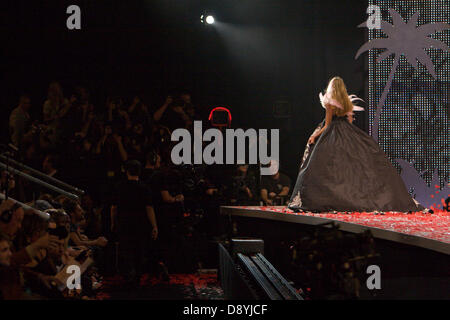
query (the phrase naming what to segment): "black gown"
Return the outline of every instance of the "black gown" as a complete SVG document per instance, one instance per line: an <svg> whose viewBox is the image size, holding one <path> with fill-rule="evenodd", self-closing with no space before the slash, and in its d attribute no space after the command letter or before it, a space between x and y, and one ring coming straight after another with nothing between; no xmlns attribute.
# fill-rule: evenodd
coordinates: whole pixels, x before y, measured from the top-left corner
<svg viewBox="0 0 450 320"><path fill-rule="evenodd" d="M409 194L400 176L387 157L373 138L347 120L347 116L341 117L334 116L330 124L323 132L314 145L307 145L298 176L288 207L295 211L327 212L332 211L356 211L361 212L384 211L397 211L404 212L421 210L424 208L415 203ZM320 129L324 125L323 121L316 130Z"/></svg>

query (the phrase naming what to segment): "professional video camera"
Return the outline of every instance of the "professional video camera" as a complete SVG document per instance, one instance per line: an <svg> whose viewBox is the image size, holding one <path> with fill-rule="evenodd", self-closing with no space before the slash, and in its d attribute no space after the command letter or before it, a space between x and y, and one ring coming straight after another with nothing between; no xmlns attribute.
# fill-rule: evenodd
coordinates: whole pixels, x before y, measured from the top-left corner
<svg viewBox="0 0 450 320"><path fill-rule="evenodd" d="M184 164L179 167L179 171L182 178L183 190L183 194L186 196L197 196L199 191L201 191L205 185L206 181L205 176L205 166L201 165Z"/></svg>

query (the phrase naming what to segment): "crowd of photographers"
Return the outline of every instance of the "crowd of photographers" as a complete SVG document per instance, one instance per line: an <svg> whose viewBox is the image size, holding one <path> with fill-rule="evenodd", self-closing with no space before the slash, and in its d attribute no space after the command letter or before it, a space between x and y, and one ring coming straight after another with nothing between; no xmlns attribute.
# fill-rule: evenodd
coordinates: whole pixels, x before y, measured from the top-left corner
<svg viewBox="0 0 450 320"><path fill-rule="evenodd" d="M12 145L8 156L55 179L63 181L86 191L77 201L26 179L1 170L0 192L10 197L0 205L0 299L94 298L104 276L120 273L126 285L137 286L143 272L152 272L167 280L169 272L188 272L202 267L201 246L213 239L217 240L226 233L226 225L220 220L219 205L282 205L289 197L290 179L282 173L260 177L258 166L238 165L173 165L170 156L172 146L171 133L176 128L192 129L194 120L206 120L208 114L192 104L190 93L183 92L167 97L161 106L149 106L137 95L128 102L118 97L107 97L105 107L93 105L87 88L79 87L66 97L59 82L51 82L43 107L37 106L26 93L20 96L18 105L9 116L9 141ZM66 269L69 265L78 265L81 271L80 282L82 289L68 291L65 282L70 274ZM28 204L21 207L16 201Z"/></svg>

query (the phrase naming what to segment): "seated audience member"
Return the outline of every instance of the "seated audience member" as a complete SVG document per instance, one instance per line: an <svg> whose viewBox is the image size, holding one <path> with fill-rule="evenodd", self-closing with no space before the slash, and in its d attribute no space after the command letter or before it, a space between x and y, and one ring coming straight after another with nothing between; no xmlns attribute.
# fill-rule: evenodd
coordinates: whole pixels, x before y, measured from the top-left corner
<svg viewBox="0 0 450 320"><path fill-rule="evenodd" d="M47 210L56 224L56 228L64 227L68 231L68 236L64 242L64 256L65 256L77 259L81 255L86 255L92 258L95 262L95 266L89 269L90 278L85 280L88 284L87 288L91 288L91 280L96 282L100 280L101 276L97 274L97 269L100 273L104 271L105 263L105 253L104 248L108 244L108 240L104 237L100 236L92 240L84 234L82 229L86 223L83 210L77 201L70 199L65 199L63 203L64 210ZM90 290L85 292L89 295L91 294Z"/></svg>
<svg viewBox="0 0 450 320"><path fill-rule="evenodd" d="M24 277L25 281L25 285L32 294L42 297L53 298L63 298L57 287L63 284L55 277L57 273L57 265L61 264L61 257L64 252L64 240L59 237L55 236L57 238L46 248L39 250L35 257L27 264L23 268ZM18 237L20 247L28 246L42 237L49 234L49 220L45 220L40 216L33 213L25 215Z"/></svg>
<svg viewBox="0 0 450 320"><path fill-rule="evenodd" d="M28 134L31 128L31 122L29 112L31 106L31 102L29 96L25 95L21 95L19 99L19 105L12 111L9 119L9 123L11 138L12 143L17 147L20 147L22 144L22 140L25 135Z"/></svg>
<svg viewBox="0 0 450 320"><path fill-rule="evenodd" d="M50 202L46 200L38 199L40 200L37 200L33 203L31 203L31 206L36 209L43 212L47 210L55 208L50 204Z"/></svg>
<svg viewBox="0 0 450 320"><path fill-rule="evenodd" d="M0 266L7 267L9 267L11 263L11 258L12 254L8 238L4 235L0 235Z"/></svg>
<svg viewBox="0 0 450 320"><path fill-rule="evenodd" d="M73 252L73 248L69 246L70 234L70 217L64 210L60 209L49 209L44 212L49 213L51 220L55 225L54 229L58 228L58 235L65 235L64 240L64 247L67 251L67 253L72 256L76 256L80 253L79 250L74 250L77 252ZM81 248L87 249L87 247L83 247Z"/></svg>
<svg viewBox="0 0 450 320"><path fill-rule="evenodd" d="M4 299L10 299L14 300L31 298L25 294L23 284L23 276L22 268L40 256L41 250L45 250L51 246L59 246L58 238L48 235L48 233L36 239L33 242L22 248L16 249L12 244L21 228L25 213L22 207L11 199L0 203L0 237L7 240L9 244L9 249L12 253L9 260L9 266L1 266L0 284L1 294Z"/></svg>
<svg viewBox="0 0 450 320"><path fill-rule="evenodd" d="M146 244L148 240L147 236L151 227L152 240L156 240L158 233L155 214L152 204L152 199L149 188L138 179L141 173L141 166L138 161L132 160L127 163L126 173L127 179L118 184L116 194L112 200L113 204L111 207L111 229L117 232L119 243L119 271L129 284L133 286L137 285L143 272L145 254L147 250Z"/></svg>
<svg viewBox="0 0 450 320"><path fill-rule="evenodd" d="M22 226L22 222L24 218L24 211L22 207L17 203L10 199L2 202L0 206L0 234L1 234L9 239L9 241L13 241L18 233ZM48 247L48 239L44 239L35 245L28 246L17 252L13 250L13 259L12 257L13 264L17 264L19 265L27 263L38 254L38 250L44 247Z"/></svg>
<svg viewBox="0 0 450 320"><path fill-rule="evenodd" d="M55 199L51 198L49 201L55 209L61 209L63 208L63 204L66 199L69 199L64 195L59 195L54 198Z"/></svg>
<svg viewBox="0 0 450 320"><path fill-rule="evenodd" d="M289 194L291 181L289 177L282 173L278 171L278 163L276 163L272 166L273 174L268 176L266 175L261 177L261 197L265 205L284 205L287 200Z"/></svg>
<svg viewBox="0 0 450 320"><path fill-rule="evenodd" d="M16 184L16 180L13 175L5 170L4 171L0 170L0 193L7 194L15 198L19 190L18 189Z"/></svg>
<svg viewBox="0 0 450 320"><path fill-rule="evenodd" d="M84 212L80 205L77 201L70 199L66 199L63 203L63 207L65 211L70 217L70 221L71 225L70 230L70 241L73 245L78 246L86 246L105 247L109 241L104 237L100 236L94 240L91 240L81 232L81 229L84 222L85 224Z"/></svg>
<svg viewBox="0 0 450 320"><path fill-rule="evenodd" d="M51 215L51 222L49 227L49 231L57 235L62 242L62 246L57 250L49 250L48 254L51 259L55 261L55 265L59 266L58 269L61 269L63 265L73 264L76 259L76 263L83 264L88 267L81 275L81 283L82 287L81 292L77 293L84 298L88 298L94 295L94 290L100 283L101 276L98 275L96 265L90 265L94 262L94 258L90 249L86 247L70 247L68 246L70 227L70 217L61 209L52 209L45 211ZM43 270L51 270L51 268L47 268ZM91 262L86 261L89 257Z"/></svg>
<svg viewBox="0 0 450 320"><path fill-rule="evenodd" d="M7 284L8 279L6 278L8 275L8 270L10 267L12 254L8 237L6 235L0 234L0 300L4 300L5 298L4 299L5 294L2 292L7 288L5 288ZM7 297L8 293L6 293Z"/></svg>

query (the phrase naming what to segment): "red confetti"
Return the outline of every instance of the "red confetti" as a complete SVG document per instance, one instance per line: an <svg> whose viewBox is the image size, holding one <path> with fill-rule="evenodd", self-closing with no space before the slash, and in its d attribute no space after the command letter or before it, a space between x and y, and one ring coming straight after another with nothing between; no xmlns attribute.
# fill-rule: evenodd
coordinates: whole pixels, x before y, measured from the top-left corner
<svg viewBox="0 0 450 320"><path fill-rule="evenodd" d="M433 214L424 214L422 211L409 214L405 212L386 212L381 215L370 212L332 213L322 213L318 214L309 212L296 213L285 207L253 207L249 206L239 207L235 207L242 209L269 211L274 213L310 216L325 218L337 221L341 221L365 226L379 228L396 232L432 239L443 242L450 243L450 212L440 209L436 209L436 205L431 208L434 212Z"/></svg>

